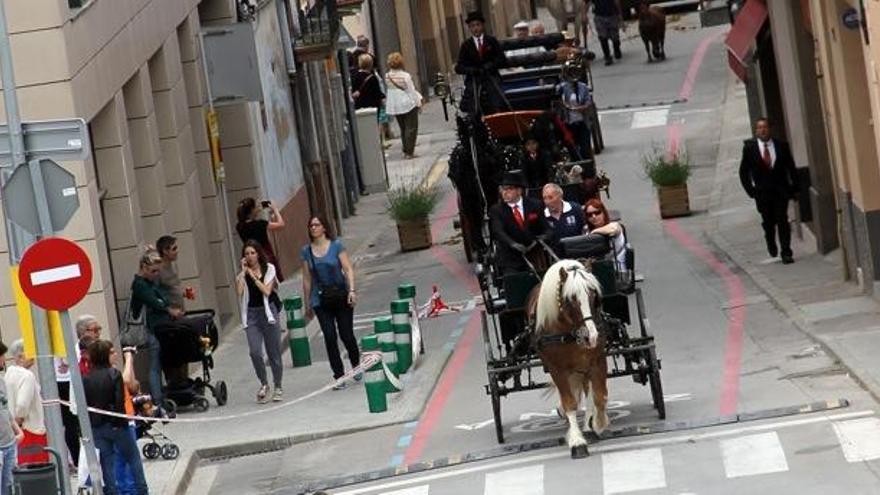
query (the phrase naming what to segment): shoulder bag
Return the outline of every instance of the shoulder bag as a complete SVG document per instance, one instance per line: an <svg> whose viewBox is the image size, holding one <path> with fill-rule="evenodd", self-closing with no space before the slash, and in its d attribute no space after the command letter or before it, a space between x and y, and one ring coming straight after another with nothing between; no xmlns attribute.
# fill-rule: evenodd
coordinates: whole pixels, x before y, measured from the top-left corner
<svg viewBox="0 0 880 495"><path fill-rule="evenodd" d="M336 311L345 307L348 303L348 295L345 288L332 283L324 283L321 279L319 271L317 269L311 245L309 247L309 254L318 290L319 306L324 309L330 311Z"/></svg>
<svg viewBox="0 0 880 495"><path fill-rule="evenodd" d="M120 342L120 347L134 347L141 348L146 346L148 338L147 330L145 322L145 316L147 309L144 305L141 309L140 315L135 319L131 313L132 300L130 296L128 301L119 334Z"/></svg>

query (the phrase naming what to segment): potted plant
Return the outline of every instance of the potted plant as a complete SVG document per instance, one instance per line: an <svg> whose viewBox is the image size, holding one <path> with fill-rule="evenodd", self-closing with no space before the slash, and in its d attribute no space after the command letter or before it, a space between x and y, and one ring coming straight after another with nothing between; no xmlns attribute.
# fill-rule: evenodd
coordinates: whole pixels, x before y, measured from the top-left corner
<svg viewBox="0 0 880 495"><path fill-rule="evenodd" d="M652 151L642 156L642 163L645 174L655 187L657 191L661 218L669 218L690 215L687 181L691 172L691 165L687 153L679 150L668 151L655 147Z"/></svg>
<svg viewBox="0 0 880 495"><path fill-rule="evenodd" d="M432 243L432 239L429 216L437 205L440 197L438 189L434 186L414 185L404 185L391 189L388 193L388 211L392 219L396 222L401 249L403 252L428 248Z"/></svg>

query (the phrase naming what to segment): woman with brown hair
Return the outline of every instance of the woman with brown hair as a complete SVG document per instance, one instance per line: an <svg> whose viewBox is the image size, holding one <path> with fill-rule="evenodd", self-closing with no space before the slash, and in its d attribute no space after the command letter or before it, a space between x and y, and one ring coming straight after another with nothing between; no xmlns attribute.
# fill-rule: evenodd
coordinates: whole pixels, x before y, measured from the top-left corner
<svg viewBox="0 0 880 495"><path fill-rule="evenodd" d="M418 133L418 120L423 97L416 89L411 76L404 68L403 56L398 52L393 52L388 56L387 63L388 69L385 78L387 88L386 111L388 115L395 117L400 128L404 158L411 159L415 157L414 151Z"/></svg>
<svg viewBox="0 0 880 495"><path fill-rule="evenodd" d="M249 240L255 240L260 244L269 262L275 266L277 279L279 283L284 280L273 248L269 238L269 232L279 230L285 226L285 222L280 212L271 201L266 200L262 201L259 209L255 198L249 197L240 201L237 211L238 222L235 228L244 244ZM261 210L269 210L268 220L261 218Z"/></svg>
<svg viewBox="0 0 880 495"><path fill-rule="evenodd" d="M259 243L253 240L248 240L242 249L241 269L236 278L236 285L241 305L242 325L246 333L251 360L256 374L261 384L256 395L257 402L262 404L269 401L269 390L263 355L264 347L272 371L274 386L272 401L282 401L283 393L281 384L283 372L281 360L279 318L281 302L276 290L278 284L274 265L269 262Z"/></svg>
<svg viewBox="0 0 880 495"><path fill-rule="evenodd" d="M584 210L586 221L586 228L589 233L594 233L604 235L609 238L614 253L615 259L619 267L624 267L626 264L626 245L627 243L625 229L621 223L616 221L611 221L607 208L600 200L595 198L587 201Z"/></svg>
<svg viewBox="0 0 880 495"><path fill-rule="evenodd" d="M353 310L357 301L353 266L342 242L334 238L323 218L316 216L310 218L308 224L310 243L303 246L300 256L303 261L303 293L309 298L306 307L306 316L310 319L316 314L322 331L334 379L338 379L344 375L344 369L338 346L337 340L341 339L347 351L352 368L358 366L360 359L360 353L353 329ZM337 390L345 387L345 382L335 385ZM359 373L354 379L360 380L361 376Z"/></svg>

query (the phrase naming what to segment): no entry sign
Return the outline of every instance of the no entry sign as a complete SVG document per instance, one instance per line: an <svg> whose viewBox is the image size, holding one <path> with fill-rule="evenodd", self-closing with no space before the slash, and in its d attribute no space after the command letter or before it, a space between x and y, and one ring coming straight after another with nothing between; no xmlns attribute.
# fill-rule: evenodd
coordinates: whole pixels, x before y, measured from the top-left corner
<svg viewBox="0 0 880 495"><path fill-rule="evenodd" d="M82 300L88 291L92 278L92 267L86 254L76 243L60 238L46 238L34 244L25 251L19 267L19 281L23 292L32 302L43 309L63 311L68 309Z"/></svg>

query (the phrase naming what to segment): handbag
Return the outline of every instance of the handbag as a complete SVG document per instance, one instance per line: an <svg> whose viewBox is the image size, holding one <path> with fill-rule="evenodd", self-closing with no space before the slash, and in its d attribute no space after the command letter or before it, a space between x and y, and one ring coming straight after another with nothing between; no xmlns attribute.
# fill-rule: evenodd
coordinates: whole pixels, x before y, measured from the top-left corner
<svg viewBox="0 0 880 495"><path fill-rule="evenodd" d="M141 348L146 346L148 339L148 333L145 322L146 307L142 307L140 314L136 319L131 315L131 299L129 299L126 307L125 316L122 323L119 334L120 344L121 347L134 347Z"/></svg>
<svg viewBox="0 0 880 495"><path fill-rule="evenodd" d="M331 283L327 284L323 283L318 272L314 258L313 252L311 246L309 246L309 254L317 285L319 302L319 306L324 309L330 311L335 311L344 308L348 303L348 293L344 287Z"/></svg>
<svg viewBox="0 0 880 495"><path fill-rule="evenodd" d="M386 80L390 82L393 86L407 94L414 106L421 109L423 97L418 91L415 91L417 97L413 96L413 94L409 92L405 86L401 86L395 81L393 77L386 75Z"/></svg>

